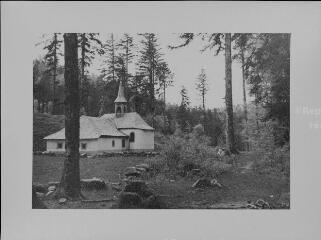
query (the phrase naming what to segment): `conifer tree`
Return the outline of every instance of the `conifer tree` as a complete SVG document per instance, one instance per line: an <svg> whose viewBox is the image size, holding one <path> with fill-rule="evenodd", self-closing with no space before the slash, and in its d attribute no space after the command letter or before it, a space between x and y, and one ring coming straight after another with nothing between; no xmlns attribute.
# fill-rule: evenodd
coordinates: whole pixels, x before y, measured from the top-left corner
<svg viewBox="0 0 321 240"><path fill-rule="evenodd" d="M83 33L79 34L79 40L78 40L80 48L81 53L80 62L80 100L81 108L84 108L86 114L87 112L88 114L88 108L89 88L89 80L87 76L87 70L86 68L90 66L93 58L95 57L96 53L100 53L102 50L102 44L100 40L98 38L98 34L96 33Z"/></svg>
<svg viewBox="0 0 321 240"><path fill-rule="evenodd" d="M61 50L61 46L62 40L59 39L60 34L58 33L54 33L51 38L49 42L44 48L47 52L44 58L46 63L47 69L48 74L52 77L52 90L53 90L52 94L53 110L53 114L56 114L56 101L57 103L56 94L56 90L57 80L56 82L58 64L59 60L59 57L62 56Z"/></svg>

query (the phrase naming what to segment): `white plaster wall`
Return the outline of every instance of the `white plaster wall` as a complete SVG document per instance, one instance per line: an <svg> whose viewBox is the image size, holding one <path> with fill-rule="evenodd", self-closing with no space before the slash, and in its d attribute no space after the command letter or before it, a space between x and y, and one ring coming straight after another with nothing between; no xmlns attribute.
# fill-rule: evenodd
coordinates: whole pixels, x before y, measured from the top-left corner
<svg viewBox="0 0 321 240"><path fill-rule="evenodd" d="M80 143L79 148L80 152L89 152L96 151L98 150L97 145L97 139L90 139L86 140L80 140ZM64 152L65 150L65 140L47 140L47 151L54 152ZM81 149L81 143L87 143L86 150ZM57 147L57 143L60 142L63 144L63 145L61 149L58 149Z"/></svg>
<svg viewBox="0 0 321 240"><path fill-rule="evenodd" d="M137 129L121 129L122 132L129 136L131 132L134 132L135 134L135 142L129 142L129 149L132 150L154 150L154 131Z"/></svg>
<svg viewBox="0 0 321 240"><path fill-rule="evenodd" d="M124 138L115 138L109 137L111 138L99 138L98 141L97 147L98 151L118 151L127 150L128 148L128 138L125 139L125 146L123 149L122 144L122 139ZM115 146L113 148L112 144L112 140L116 141L115 142Z"/></svg>

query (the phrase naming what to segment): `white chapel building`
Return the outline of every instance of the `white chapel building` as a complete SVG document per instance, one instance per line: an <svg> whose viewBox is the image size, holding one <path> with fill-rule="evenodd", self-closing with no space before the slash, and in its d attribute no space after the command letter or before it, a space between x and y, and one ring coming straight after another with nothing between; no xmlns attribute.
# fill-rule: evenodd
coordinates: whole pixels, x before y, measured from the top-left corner
<svg viewBox="0 0 321 240"><path fill-rule="evenodd" d="M115 101L115 113L110 114L106 114L100 117L80 116L80 152L108 152L131 151L149 151L154 150L154 128L148 125L137 112L127 112L128 108L123 86L120 80L118 95ZM65 152L65 127L63 129L44 138L46 140L47 152Z"/></svg>

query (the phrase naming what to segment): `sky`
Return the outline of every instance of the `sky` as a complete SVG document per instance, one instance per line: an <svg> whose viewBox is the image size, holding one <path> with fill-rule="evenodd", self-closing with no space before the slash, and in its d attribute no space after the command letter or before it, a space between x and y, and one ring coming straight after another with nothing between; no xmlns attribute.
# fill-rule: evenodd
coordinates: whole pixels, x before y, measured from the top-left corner
<svg viewBox="0 0 321 240"><path fill-rule="evenodd" d="M200 73L202 68L204 68L206 73L209 87L205 102L206 108L219 108L225 106L224 98L225 94L225 83L224 79L225 73L225 62L224 51L217 56L214 56L214 51L209 50L203 53L199 52L205 43L200 39L195 39L187 46L182 48L170 50L167 45L174 45L180 42L178 38L178 34L172 33L158 33L157 35L161 51L164 55L163 57L167 62L171 70L174 74L173 85L167 89L166 99L167 103L173 103L180 104L181 98L179 93L183 85L186 88L191 102L191 106L201 106L201 98L198 94L195 85L198 74ZM242 104L243 99L242 92L242 79L241 64L237 62L233 61L232 68L232 79L233 101L233 105ZM93 74L98 75L102 62L102 57L96 57L89 68L89 74ZM44 55L43 44L40 44L35 47L34 58L40 57ZM48 36L40 36L34 42L38 43L44 39L48 38ZM100 34L100 39L106 40L110 34ZM141 37L133 35L134 37L134 42L138 42ZM115 41L123 34L114 34ZM129 70L134 70L134 67L133 63ZM247 97L249 100L248 92L247 90Z"/></svg>

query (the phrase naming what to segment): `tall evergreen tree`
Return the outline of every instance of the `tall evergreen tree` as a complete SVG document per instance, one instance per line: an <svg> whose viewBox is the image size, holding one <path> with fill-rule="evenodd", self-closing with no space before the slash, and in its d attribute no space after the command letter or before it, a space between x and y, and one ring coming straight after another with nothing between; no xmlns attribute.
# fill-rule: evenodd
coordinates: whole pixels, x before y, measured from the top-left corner
<svg viewBox="0 0 321 240"><path fill-rule="evenodd" d="M117 47L116 42L114 38L114 34L110 34L110 40L109 38L103 46L103 49L102 54L103 52L105 58L103 61L103 65L101 69L101 73L103 77L104 81L116 81L116 62L117 58L116 57L116 53Z"/></svg>
<svg viewBox="0 0 321 240"><path fill-rule="evenodd" d="M202 107L205 113L205 99L206 93L207 93L209 89L208 86L206 73L204 68L202 68L201 71L202 72L198 75L196 83L196 89L201 97L202 101Z"/></svg>
<svg viewBox="0 0 321 240"><path fill-rule="evenodd" d="M140 55L137 64L139 74L148 78L147 87L148 93L150 100L149 105L149 109L153 116L153 124L154 126L155 108L155 86L158 84L156 76L157 69L159 65L163 60L161 59L162 55L160 52L158 41L156 35L153 33L145 33L139 34L142 38L141 42L142 48L139 53Z"/></svg>
<svg viewBox="0 0 321 240"><path fill-rule="evenodd" d="M127 85L129 84L129 78L132 77L130 73L129 72L129 64L132 63L134 56L134 48L133 37L126 33L125 33L117 45L117 48L120 50L119 57L123 59L122 60L125 68L125 77L123 80L125 81L123 81L125 89L127 89Z"/></svg>
<svg viewBox="0 0 321 240"><path fill-rule="evenodd" d="M238 152L237 151L235 147L234 131L233 116L233 112L232 91L232 67L231 46L231 34L229 33L225 33L225 88L226 92L225 94L226 112L227 116L226 127L227 135L226 142L227 148L230 152L234 153Z"/></svg>
<svg viewBox="0 0 321 240"><path fill-rule="evenodd" d="M101 52L102 44L100 40L98 38L98 34L96 33L82 33L80 34L79 35L79 44L81 53L80 64L80 103L81 107L79 108L84 108L85 113L88 113L88 109L89 89L89 80L87 74L87 69L85 68L89 67L92 61L96 54L97 53Z"/></svg>
<svg viewBox="0 0 321 240"><path fill-rule="evenodd" d="M177 115L178 121L180 128L183 132L188 132L189 130L190 124L188 120L189 118L189 111L190 101L189 97L187 93L187 89L183 85L181 89L180 91L181 99L181 103L178 110Z"/></svg>
<svg viewBox="0 0 321 240"><path fill-rule="evenodd" d="M58 33L54 33L51 38L48 44L46 44L44 48L47 52L44 58L47 66L47 70L48 74L52 77L52 94L53 110L53 114L56 114L56 101L57 103L56 94L56 87L57 83L56 79L57 75L57 69L58 65L59 57L62 56L61 50L61 46L62 40L59 39L60 34Z"/></svg>

